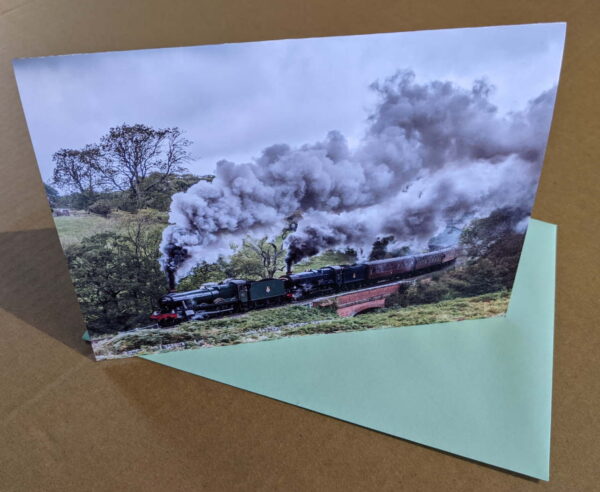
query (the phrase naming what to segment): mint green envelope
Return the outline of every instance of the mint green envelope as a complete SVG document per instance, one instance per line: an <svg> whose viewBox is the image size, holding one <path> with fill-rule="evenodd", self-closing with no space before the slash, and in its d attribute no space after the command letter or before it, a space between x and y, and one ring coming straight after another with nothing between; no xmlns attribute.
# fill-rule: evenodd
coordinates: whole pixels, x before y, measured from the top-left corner
<svg viewBox="0 0 600 492"><path fill-rule="evenodd" d="M531 219L528 229L507 315L494 318L336 334L316 335L223 347L172 352L145 356L149 360L338 418L356 424L519 473L545 480L549 480L549 468L555 277L556 226Z"/></svg>

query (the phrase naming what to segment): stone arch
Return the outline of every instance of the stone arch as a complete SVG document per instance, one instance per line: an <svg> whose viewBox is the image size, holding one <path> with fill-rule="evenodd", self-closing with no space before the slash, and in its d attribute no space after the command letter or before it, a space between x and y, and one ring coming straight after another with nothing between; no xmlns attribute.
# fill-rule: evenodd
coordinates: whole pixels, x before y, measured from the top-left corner
<svg viewBox="0 0 600 492"><path fill-rule="evenodd" d="M360 313L364 311L379 308L385 307L385 299L375 299L377 300L372 300L361 303L354 304L350 306L342 307L337 310L338 315L345 317L350 317Z"/></svg>

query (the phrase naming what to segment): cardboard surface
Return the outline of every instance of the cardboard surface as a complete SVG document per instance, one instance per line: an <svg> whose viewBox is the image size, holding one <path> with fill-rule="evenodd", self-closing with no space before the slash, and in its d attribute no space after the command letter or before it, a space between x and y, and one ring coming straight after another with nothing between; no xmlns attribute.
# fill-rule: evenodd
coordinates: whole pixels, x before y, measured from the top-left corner
<svg viewBox="0 0 600 492"><path fill-rule="evenodd" d="M8 1L0 3L0 149L0 408L0 490L316 490L531 490L595 490L599 482L600 392L599 318L600 266L600 141L597 127L600 99L597 89L600 3L592 1L482 1L475 4L462 0L419 2L403 0L367 2L349 1L140 1ZM46 201L19 101L10 60L16 57L281 38L554 21L568 21L562 77L534 217L559 225L552 437L550 483L538 482L200 378L136 359L94 364L81 337L83 326Z"/></svg>

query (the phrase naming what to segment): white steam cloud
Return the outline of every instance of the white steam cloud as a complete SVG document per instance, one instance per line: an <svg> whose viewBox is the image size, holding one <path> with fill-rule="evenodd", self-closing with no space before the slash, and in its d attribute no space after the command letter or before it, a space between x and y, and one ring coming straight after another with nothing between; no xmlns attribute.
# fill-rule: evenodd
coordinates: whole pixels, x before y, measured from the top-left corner
<svg viewBox="0 0 600 492"><path fill-rule="evenodd" d="M288 224L287 218L301 215L297 230L286 238L291 263L330 248L346 248L368 250L377 236L392 235L397 242L419 248L448 224L487 215L496 208L508 206L523 209L527 215L532 207L549 131L556 90L552 88L531 101L524 110L501 116L488 98L492 88L486 81L476 81L470 91L445 81L416 84L412 71L401 71L383 82L370 86L379 94L379 103L370 117L364 138L356 149L350 149L343 135L336 131L331 131L323 141L293 149L282 143L266 148L254 162L240 164L224 161L217 162L216 177L212 183L201 181L186 192L173 195L169 225L162 236L163 266L172 268L180 278L202 261L210 262L231 254L231 245L249 234L276 235Z"/></svg>

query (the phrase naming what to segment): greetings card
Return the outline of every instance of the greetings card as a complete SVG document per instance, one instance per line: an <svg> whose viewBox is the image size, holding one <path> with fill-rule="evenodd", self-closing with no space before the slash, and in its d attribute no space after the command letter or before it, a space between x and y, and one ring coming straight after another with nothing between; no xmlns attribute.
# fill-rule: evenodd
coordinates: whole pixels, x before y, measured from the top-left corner
<svg viewBox="0 0 600 492"><path fill-rule="evenodd" d="M26 119L59 236L97 360L191 348L205 348L293 337L505 316L542 167L557 90L565 33L565 24L526 25L287 40L61 56L15 60L14 67Z"/></svg>

